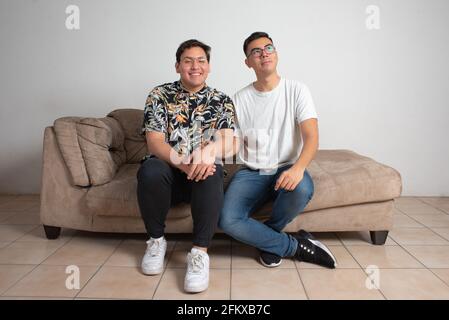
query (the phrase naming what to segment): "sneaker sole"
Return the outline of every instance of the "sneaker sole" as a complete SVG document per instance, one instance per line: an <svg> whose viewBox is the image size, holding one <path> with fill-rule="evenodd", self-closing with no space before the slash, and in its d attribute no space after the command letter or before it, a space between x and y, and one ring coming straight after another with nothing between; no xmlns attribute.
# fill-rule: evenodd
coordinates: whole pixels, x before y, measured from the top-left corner
<svg viewBox="0 0 449 320"><path fill-rule="evenodd" d="M282 262L282 258L279 263L275 264L276 263L270 264L266 264L261 257L259 257L260 263L264 266L268 268L272 268L280 266Z"/></svg>
<svg viewBox="0 0 449 320"><path fill-rule="evenodd" d="M184 286L184 290L189 293L199 293L205 291L208 287L208 282L207 284L200 287L190 287Z"/></svg>
<svg viewBox="0 0 449 320"><path fill-rule="evenodd" d="M335 257L334 256L326 246L319 241L317 240L311 239L307 239L310 241L315 245L319 247L323 250L330 255L334 262L334 267L338 266L337 265L337 262Z"/></svg>
<svg viewBox="0 0 449 320"><path fill-rule="evenodd" d="M306 239L310 241L315 245L319 247L323 250L330 255L334 262L334 267L337 267L337 260L327 247L319 241L314 238L311 234L304 230L302 230L304 234L305 235L301 235L301 238Z"/></svg>
<svg viewBox="0 0 449 320"><path fill-rule="evenodd" d="M156 269L157 270L150 269L140 268L142 269L142 273L146 275L157 275L161 273L162 273L163 269L164 268Z"/></svg>

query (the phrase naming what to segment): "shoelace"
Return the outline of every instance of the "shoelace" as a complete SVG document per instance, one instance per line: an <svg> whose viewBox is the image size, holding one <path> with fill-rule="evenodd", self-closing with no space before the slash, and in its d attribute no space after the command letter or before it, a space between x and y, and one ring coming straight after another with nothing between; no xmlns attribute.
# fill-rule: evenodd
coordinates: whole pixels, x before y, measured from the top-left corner
<svg viewBox="0 0 449 320"><path fill-rule="evenodd" d="M191 254L189 261L189 268L191 273L199 273L204 269L204 265L203 256L200 254L194 254L196 255Z"/></svg>
<svg viewBox="0 0 449 320"><path fill-rule="evenodd" d="M147 253L154 257L155 256L159 255L161 251L161 242L159 241L153 240L149 240L151 241L147 244L150 244L149 248L147 249Z"/></svg>

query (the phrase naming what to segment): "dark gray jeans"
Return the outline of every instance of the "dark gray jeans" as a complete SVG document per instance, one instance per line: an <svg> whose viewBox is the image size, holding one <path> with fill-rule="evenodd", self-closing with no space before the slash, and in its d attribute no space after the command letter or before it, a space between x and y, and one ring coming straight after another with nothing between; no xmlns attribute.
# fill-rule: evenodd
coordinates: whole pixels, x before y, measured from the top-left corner
<svg viewBox="0 0 449 320"><path fill-rule="evenodd" d="M144 221L147 232L150 237L158 238L164 235L165 221L170 207L183 202L190 203L193 221L193 245L201 247L208 247L217 227L218 219L223 203L224 192L223 191L223 169L221 165L216 165L216 170L214 174L206 179L198 182L188 180L185 173L171 166L166 162L155 157L151 157L143 162L137 174L138 183L137 194L141 215Z"/></svg>

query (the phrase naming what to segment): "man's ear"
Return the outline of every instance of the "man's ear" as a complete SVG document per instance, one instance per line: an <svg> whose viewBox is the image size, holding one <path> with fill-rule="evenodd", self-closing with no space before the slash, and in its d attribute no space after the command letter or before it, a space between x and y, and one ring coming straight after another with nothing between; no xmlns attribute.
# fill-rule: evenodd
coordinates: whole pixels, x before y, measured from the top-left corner
<svg viewBox="0 0 449 320"><path fill-rule="evenodd" d="M245 63L249 69L250 68L252 67L250 66L247 58L245 59Z"/></svg>
<svg viewBox="0 0 449 320"><path fill-rule="evenodd" d="M180 74L178 73L180 73L179 67L179 63L177 61L175 64L176 73Z"/></svg>

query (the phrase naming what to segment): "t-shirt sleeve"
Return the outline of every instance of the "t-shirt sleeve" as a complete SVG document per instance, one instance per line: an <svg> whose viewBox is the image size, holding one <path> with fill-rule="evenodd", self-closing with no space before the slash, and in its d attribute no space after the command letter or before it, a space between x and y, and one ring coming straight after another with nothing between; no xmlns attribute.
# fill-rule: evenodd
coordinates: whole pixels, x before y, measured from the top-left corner
<svg viewBox="0 0 449 320"><path fill-rule="evenodd" d="M167 111L163 100L160 95L160 89L155 88L149 94L145 104L144 115L144 119L141 133L144 134L148 131L154 131L163 133L167 133Z"/></svg>
<svg viewBox="0 0 449 320"><path fill-rule="evenodd" d="M235 109L234 104L230 97L226 96L223 100L223 101L218 119L217 130L224 129L230 129L235 130Z"/></svg>
<svg viewBox="0 0 449 320"><path fill-rule="evenodd" d="M235 116L234 117L234 137L241 138L242 136L240 128L238 110L238 104L239 102L237 94L234 94L232 98L232 100L234 103Z"/></svg>
<svg viewBox="0 0 449 320"><path fill-rule="evenodd" d="M306 120L313 118L318 118L313 99L309 89L306 85L302 84L297 88L296 101L296 108L295 117L297 122L299 123Z"/></svg>

